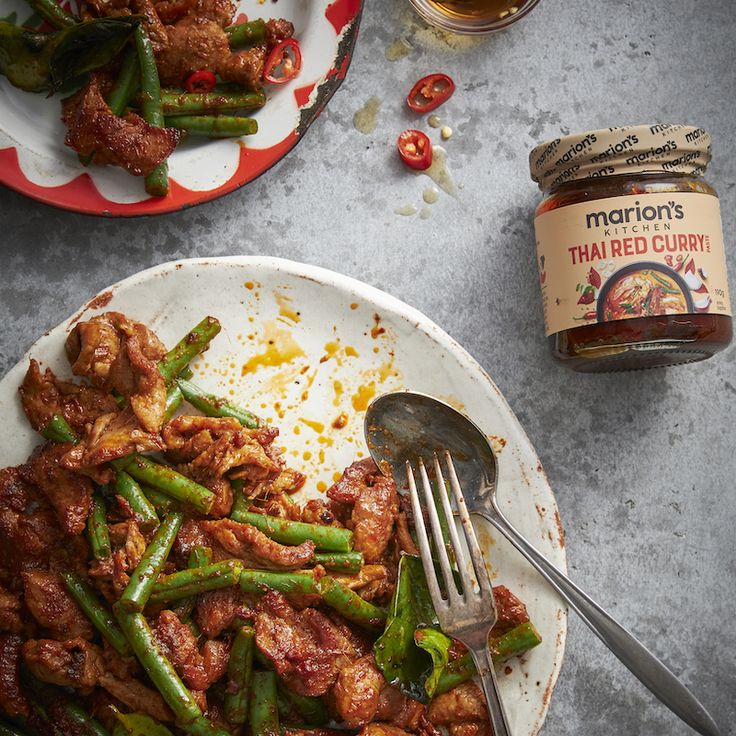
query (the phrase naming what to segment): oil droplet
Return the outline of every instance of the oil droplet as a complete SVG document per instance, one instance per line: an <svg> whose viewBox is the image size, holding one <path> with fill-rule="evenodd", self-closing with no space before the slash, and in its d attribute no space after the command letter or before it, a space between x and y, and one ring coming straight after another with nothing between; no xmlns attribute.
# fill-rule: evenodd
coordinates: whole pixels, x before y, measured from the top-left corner
<svg viewBox="0 0 736 736"><path fill-rule="evenodd" d="M301 430L299 426L295 426L293 429L293 431L295 435L299 435L301 434Z"/></svg>
<svg viewBox="0 0 736 736"><path fill-rule="evenodd" d="M295 323L300 322L300 314L291 305L292 300L287 296L276 291L275 298L279 308L279 315Z"/></svg>
<svg viewBox="0 0 736 736"><path fill-rule="evenodd" d="M340 402L340 398L344 391L343 385L339 380L335 380L333 384L333 388L335 395L333 402L333 406L339 406Z"/></svg>
<svg viewBox="0 0 736 736"><path fill-rule="evenodd" d="M377 339L378 337L386 332L385 328L381 326L381 318L379 314L375 313L373 316L374 321L374 325L371 329L370 334L373 339Z"/></svg>
<svg viewBox="0 0 736 736"><path fill-rule="evenodd" d="M318 481L316 485L318 491L322 492L326 491L327 487L327 484L323 481Z"/></svg>
<svg viewBox="0 0 736 736"><path fill-rule="evenodd" d="M395 214L406 216L411 216L417 214L417 207L411 204L407 204L402 206L395 209Z"/></svg>
<svg viewBox="0 0 736 736"><path fill-rule="evenodd" d="M334 440L332 438L324 436L322 436L318 437L318 443L319 443L328 447L330 447L334 444Z"/></svg>
<svg viewBox="0 0 736 736"><path fill-rule="evenodd" d="M359 354L355 348L351 346L346 346L345 349L345 355L349 357L359 357Z"/></svg>
<svg viewBox="0 0 736 736"><path fill-rule="evenodd" d="M359 386L356 393L352 397L352 404L355 411L365 411L376 392L376 386L375 382L369 382L371 383Z"/></svg>
<svg viewBox="0 0 736 736"><path fill-rule="evenodd" d="M324 345L325 356L324 354L320 359L319 363L325 363L333 357L339 365L343 365L339 355L340 346L339 342L329 342Z"/></svg>
<svg viewBox="0 0 736 736"><path fill-rule="evenodd" d="M309 451L305 451L303 454L303 460L306 461L310 460L312 456L312 453Z"/></svg>
<svg viewBox="0 0 736 736"><path fill-rule="evenodd" d="M377 128L377 118L381 105L381 100L375 96L371 96L365 103L354 115L353 122L355 129L364 134L370 134Z"/></svg>
<svg viewBox="0 0 736 736"><path fill-rule="evenodd" d="M385 50L385 58L389 61L396 61L409 55L412 49L412 47L406 39L400 38L393 41Z"/></svg>
<svg viewBox="0 0 736 736"><path fill-rule="evenodd" d="M341 412L332 423L332 427L336 429L342 429L347 425L348 421L348 416L346 412Z"/></svg>
<svg viewBox="0 0 736 736"><path fill-rule="evenodd" d="M434 114L430 115L427 122L433 128L439 128L442 124L440 117Z"/></svg>
<svg viewBox="0 0 736 736"><path fill-rule="evenodd" d="M242 367L242 375L253 373L261 367L274 367L292 362L296 357L305 356L304 352L287 329L281 328L276 321L272 320L265 323L263 333L259 340L264 350L250 358Z"/></svg>
<svg viewBox="0 0 736 736"><path fill-rule="evenodd" d="M324 424L320 422L315 421L304 418L300 418L300 421L320 435L324 430Z"/></svg>
<svg viewBox="0 0 736 736"><path fill-rule="evenodd" d="M353 302L353 303L350 304L350 308L351 310L355 310L359 307L358 303Z"/></svg>
<svg viewBox="0 0 736 736"><path fill-rule="evenodd" d="M255 286L254 282L250 281L246 281L244 285L246 289L251 290L253 290Z"/></svg>
<svg viewBox="0 0 736 736"><path fill-rule="evenodd" d="M425 189L423 193L423 199L425 203L429 204L433 204L437 202L439 198L439 190L435 187L432 186Z"/></svg>
<svg viewBox="0 0 736 736"><path fill-rule="evenodd" d="M432 164L429 168L423 171L416 171L417 175L423 174L429 176L437 185L441 189L455 198L457 190L455 183L447 167L447 153L445 149L435 144Z"/></svg>
<svg viewBox="0 0 736 736"><path fill-rule="evenodd" d="M335 482L339 481L342 476L342 473L338 471L337 471L333 473L333 482Z"/></svg>
<svg viewBox="0 0 736 736"><path fill-rule="evenodd" d="M426 220L430 218L431 214L430 208L424 207L419 211L419 216L421 220Z"/></svg>

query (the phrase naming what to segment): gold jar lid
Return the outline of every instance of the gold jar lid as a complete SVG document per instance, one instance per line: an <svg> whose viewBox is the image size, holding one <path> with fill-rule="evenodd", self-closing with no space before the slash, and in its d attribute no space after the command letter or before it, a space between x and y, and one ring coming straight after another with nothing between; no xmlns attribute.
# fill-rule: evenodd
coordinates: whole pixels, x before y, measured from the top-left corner
<svg viewBox="0 0 736 736"><path fill-rule="evenodd" d="M645 173L677 173L699 176L703 174L711 158L711 136L704 128L675 124L656 124L607 128L566 136L545 142L534 148L530 155L531 178L538 183L541 190L546 191L566 182L624 174Z"/></svg>

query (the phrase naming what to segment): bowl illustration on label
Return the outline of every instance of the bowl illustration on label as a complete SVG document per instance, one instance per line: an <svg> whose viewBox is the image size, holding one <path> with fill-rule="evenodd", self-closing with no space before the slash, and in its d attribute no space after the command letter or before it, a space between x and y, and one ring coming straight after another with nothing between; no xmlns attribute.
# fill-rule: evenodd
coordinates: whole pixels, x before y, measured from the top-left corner
<svg viewBox="0 0 736 736"><path fill-rule="evenodd" d="M640 262L627 265L616 272L605 282L600 291L597 302L597 321L602 322L641 317L693 313L695 309L688 285L683 277L673 269L660 263L652 262Z"/></svg>

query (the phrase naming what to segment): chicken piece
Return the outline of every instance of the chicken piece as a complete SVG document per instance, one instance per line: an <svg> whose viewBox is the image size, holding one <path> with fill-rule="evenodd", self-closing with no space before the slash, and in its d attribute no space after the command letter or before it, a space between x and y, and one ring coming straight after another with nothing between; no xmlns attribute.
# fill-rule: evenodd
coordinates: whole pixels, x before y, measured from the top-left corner
<svg viewBox="0 0 736 736"><path fill-rule="evenodd" d="M300 520L304 522L329 526L341 527L342 525L337 519L332 508L327 503L320 499L309 499L302 509Z"/></svg>
<svg viewBox="0 0 736 736"><path fill-rule="evenodd" d="M130 15L129 0L85 0L82 13L84 21L90 18L98 18Z"/></svg>
<svg viewBox="0 0 736 736"><path fill-rule="evenodd" d="M501 636L516 627L530 620L526 607L523 602L512 593L509 589L504 586L493 586L494 599L496 604L498 618L492 630L493 636Z"/></svg>
<svg viewBox="0 0 736 736"><path fill-rule="evenodd" d="M374 564L370 564L362 567L359 573L353 575L341 574L332 574L339 582L353 590L360 590L369 584L377 581L382 582L388 580L389 576L388 570L384 565Z"/></svg>
<svg viewBox="0 0 736 736"><path fill-rule="evenodd" d="M4 590L0 585L0 632L5 632L18 634L23 632L24 628L24 623L21 615L22 609L22 604L19 595L10 591Z"/></svg>
<svg viewBox="0 0 736 736"><path fill-rule="evenodd" d="M396 537L400 549L407 554L419 557L420 553L411 535L408 523L407 515L403 511L398 514L396 522Z"/></svg>
<svg viewBox="0 0 736 736"><path fill-rule="evenodd" d="M120 166L133 175L146 175L170 156L181 138L181 132L173 128L164 128L151 125L136 113L128 112L122 117L115 115L105 101L96 75L92 75L88 83L79 91L62 101L62 120L68 129L65 144L83 156L93 156L94 163Z"/></svg>
<svg viewBox="0 0 736 736"><path fill-rule="evenodd" d="M400 728L384 723L370 723L363 728L359 733L358 736L411 736L408 732Z"/></svg>
<svg viewBox="0 0 736 736"><path fill-rule="evenodd" d="M298 613L281 593L271 591L261 599L255 621L256 644L273 665L279 675L293 691L301 695L314 696L322 695L330 689L337 678L339 670L348 664L351 656L355 656L355 650L327 618L312 609Z"/></svg>
<svg viewBox="0 0 736 736"><path fill-rule="evenodd" d="M448 725L449 736L493 736L493 731L489 721L469 721L464 723L452 724Z"/></svg>
<svg viewBox="0 0 736 736"><path fill-rule="evenodd" d="M231 556L259 566L266 566L279 569L286 568L298 569L306 565L314 554L315 546L314 541L308 540L296 546L284 546L271 539L251 525L239 523L228 518L215 521L203 521L200 525L203 530L211 535Z"/></svg>
<svg viewBox="0 0 736 736"><path fill-rule="evenodd" d="M419 726L420 721L426 712L426 708L423 704L404 695L398 687L386 684L381 691L378 709L376 715L376 720L388 722L399 728L415 731Z"/></svg>
<svg viewBox="0 0 736 736"><path fill-rule="evenodd" d="M357 728L365 725L373 720L378 710L381 690L386 684L384 677L377 668L372 654L368 654L349 665L340 671L332 693L333 701L340 718L350 728Z"/></svg>
<svg viewBox="0 0 736 736"><path fill-rule="evenodd" d="M161 428L166 402L166 383L158 368L158 363L166 353L165 347L150 329L118 312L107 312L77 324L67 338L65 346L74 374L87 377L96 385L108 391L114 390L130 400L131 407L142 428L148 433L157 433Z"/></svg>
<svg viewBox="0 0 736 736"><path fill-rule="evenodd" d="M268 497L259 502L258 506L251 506L249 510L257 512L261 512L267 515L294 521L302 521L302 511L299 505L296 504L287 493L280 493L277 495Z"/></svg>
<svg viewBox="0 0 736 736"><path fill-rule="evenodd" d="M251 617L251 611L243 601L243 595L238 588L227 588L221 590L211 591L198 595L195 617L197 623L201 631L210 639L216 638L224 631L230 628L237 618L245 619Z"/></svg>
<svg viewBox="0 0 736 736"><path fill-rule="evenodd" d="M58 379L48 367L42 374L37 361L31 359L28 370L19 389L22 406L31 425L36 431L41 432L54 415L61 415L78 435L84 434L87 425L92 423L101 415L115 411L117 407L113 397L108 393L89 386L63 382Z"/></svg>
<svg viewBox="0 0 736 736"><path fill-rule="evenodd" d="M434 698L430 703L427 716L430 722L436 725L446 726L468 721L487 721L488 717L485 700L480 688L473 681L468 681Z"/></svg>
<svg viewBox="0 0 736 736"><path fill-rule="evenodd" d="M221 60L228 58L231 54L227 36L222 27L212 20L191 16L187 16L172 26L166 26L167 43L156 51L156 59L162 86L182 86L186 78L195 71L204 69L217 70Z"/></svg>
<svg viewBox="0 0 736 736"><path fill-rule="evenodd" d="M223 80L236 83L247 90L254 91L260 90L263 85L262 79L266 60L269 52L266 44L259 44L248 49L232 53L220 59L217 66L217 71Z"/></svg>
<svg viewBox="0 0 736 736"><path fill-rule="evenodd" d="M372 459L368 458L354 463L345 470L342 477L326 492L329 498L341 504L352 505L352 522L354 534L354 548L363 553L367 563L379 561L391 538L395 519L398 513L398 499L394 480L381 475Z"/></svg>
<svg viewBox="0 0 736 736"><path fill-rule="evenodd" d="M29 707L20 685L20 661L23 639L19 636L12 634L0 634L0 711L11 717L29 715Z"/></svg>
<svg viewBox="0 0 736 736"><path fill-rule="evenodd" d="M160 721L173 721L173 715L158 692L144 685L135 678L121 679L107 672L103 672L99 677L99 685L105 689L108 693L121 702L134 712L143 712Z"/></svg>
<svg viewBox="0 0 736 736"><path fill-rule="evenodd" d="M148 35L151 42L154 53L156 53L168 43L168 39L165 27L155 8L152 0L131 0L131 4L134 14L143 16L143 20L142 24Z"/></svg>
<svg viewBox="0 0 736 736"><path fill-rule="evenodd" d="M98 581L109 583L112 587L113 592L105 591L109 599L116 600L130 581L129 573L137 567L146 548L146 540L140 530L136 521L132 519L125 522L109 525L110 536L113 549L110 558L95 562L90 569L89 575Z"/></svg>
<svg viewBox="0 0 736 736"><path fill-rule="evenodd" d="M31 639L24 643L22 649L24 661L31 673L38 679L46 683L77 688L86 693L90 691L97 684L102 663L100 651L96 646L82 639L73 639L62 642L49 639Z"/></svg>
<svg viewBox="0 0 736 736"><path fill-rule="evenodd" d="M94 630L89 620L69 594L61 579L57 573L37 570L22 573L24 585L24 601L28 609L39 624L48 630L52 638L61 640L70 639L92 639Z"/></svg>
<svg viewBox="0 0 736 736"><path fill-rule="evenodd" d="M157 434L149 433L142 429L131 407L128 407L119 412L103 415L97 419L87 437L67 451L61 462L63 467L73 470L82 471L131 454L136 452L141 453L164 450L163 442Z"/></svg>
<svg viewBox="0 0 736 736"><path fill-rule="evenodd" d="M167 657L190 689L205 691L214 682L222 677L227 668L228 654L228 646L221 642L206 642L203 654L198 650L197 639L189 627L182 623L173 611L164 610L159 615L153 629L154 637L163 654Z"/></svg>
<svg viewBox="0 0 736 736"><path fill-rule="evenodd" d="M294 26L290 21L283 19L270 19L266 21L266 32L265 41L269 51L275 46L282 41L292 37L294 32Z"/></svg>
<svg viewBox="0 0 736 736"><path fill-rule="evenodd" d="M155 5L155 10L162 22L168 25L176 23L187 15L212 21L224 28L232 24L235 11L235 4L230 0L159 0Z"/></svg>
<svg viewBox="0 0 736 736"><path fill-rule="evenodd" d="M92 499L92 483L90 479L70 472L59 464L71 445L63 444L48 444L34 453L29 464L27 475L28 479L40 488L56 511L61 526L68 535L79 535L84 531L86 520L91 509Z"/></svg>

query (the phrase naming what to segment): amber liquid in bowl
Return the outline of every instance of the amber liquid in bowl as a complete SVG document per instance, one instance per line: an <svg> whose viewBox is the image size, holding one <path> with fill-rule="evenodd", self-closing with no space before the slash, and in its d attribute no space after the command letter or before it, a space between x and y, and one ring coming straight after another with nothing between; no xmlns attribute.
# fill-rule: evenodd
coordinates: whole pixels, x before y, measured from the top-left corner
<svg viewBox="0 0 736 736"><path fill-rule="evenodd" d="M501 18L515 14L527 4L527 0L429 0L429 4L438 11L450 17L457 18L492 19Z"/></svg>

